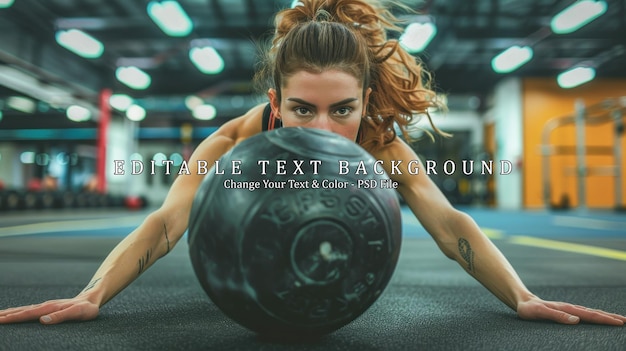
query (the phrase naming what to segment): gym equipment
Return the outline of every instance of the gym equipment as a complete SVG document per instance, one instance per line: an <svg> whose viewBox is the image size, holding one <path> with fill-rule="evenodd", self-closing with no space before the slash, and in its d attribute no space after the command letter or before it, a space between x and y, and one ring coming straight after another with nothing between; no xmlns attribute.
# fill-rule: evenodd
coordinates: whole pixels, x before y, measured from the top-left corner
<svg viewBox="0 0 626 351"><path fill-rule="evenodd" d="M59 193L57 192L49 191L45 191L39 194L40 198L40 202L41 208L46 209L48 209L59 208L60 204L59 203Z"/></svg>
<svg viewBox="0 0 626 351"><path fill-rule="evenodd" d="M143 205L142 199L138 196L132 196L130 195L125 197L124 202L125 207L129 209L134 210L140 209L144 206Z"/></svg>
<svg viewBox="0 0 626 351"><path fill-rule="evenodd" d="M29 210L37 209L40 206L38 193L33 191L26 191L23 195L23 203L24 209Z"/></svg>
<svg viewBox="0 0 626 351"><path fill-rule="evenodd" d="M69 190L59 191L50 191L46 190L30 191L23 189L6 189L0 191L0 211L33 210L50 210L54 209L85 208L120 207L127 207L133 209L140 209L146 207L148 204L147 198L140 196L135 197L129 200L123 195L104 194L84 192L77 192Z"/></svg>
<svg viewBox="0 0 626 351"><path fill-rule="evenodd" d="M9 197L10 191L8 190L0 189L0 211L6 211L10 210L8 200L9 202Z"/></svg>
<svg viewBox="0 0 626 351"><path fill-rule="evenodd" d="M553 209L566 209L570 207L570 197L566 194L560 195L561 201L557 204L553 204L550 183L550 157L554 155L576 155L576 165L573 170L577 183L578 207L583 209L587 208L585 180L587 176L592 175L614 176L615 210L625 210L626 206L622 198L622 187L624 183L622 171L622 152L621 147L624 130L624 120L626 109L626 97L606 99L598 104L586 106L582 100L577 100L575 104L576 114L553 118L547 121L543 128L541 149L542 159L542 176L544 205ZM612 122L614 127L613 147L593 145L585 145L585 126L602 124ZM557 128L568 124L574 124L576 133L576 144L572 146L550 144L550 135ZM586 155L613 155L614 165L598 167L588 167L586 161Z"/></svg>
<svg viewBox="0 0 626 351"><path fill-rule="evenodd" d="M73 208L78 207L78 205L76 193L69 191L63 191L60 197L61 208Z"/></svg>
<svg viewBox="0 0 626 351"><path fill-rule="evenodd" d="M4 200L5 204L4 206L6 210L12 211L16 210L20 210L24 208L24 192L16 190L9 190L6 195Z"/></svg>
<svg viewBox="0 0 626 351"><path fill-rule="evenodd" d="M334 331L360 316L380 296L391 277L397 263L401 242L401 220L399 203L395 190L383 187L390 181L387 175L372 172L375 159L354 142L330 132L303 128L282 128L259 134L242 142L221 158L218 164L209 171L196 194L191 211L188 236L190 254L194 271L207 294L224 313L240 324L262 335L272 337L315 337ZM337 165L340 160L349 162L351 172L342 175ZM366 167L368 175L355 175L355 169L360 163ZM265 175L259 162L266 164Z"/></svg>

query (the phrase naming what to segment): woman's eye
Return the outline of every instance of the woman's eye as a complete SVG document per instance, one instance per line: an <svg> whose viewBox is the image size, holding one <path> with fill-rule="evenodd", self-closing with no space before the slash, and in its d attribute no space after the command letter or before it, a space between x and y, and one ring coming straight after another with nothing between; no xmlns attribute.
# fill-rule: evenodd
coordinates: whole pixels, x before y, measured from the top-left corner
<svg viewBox="0 0 626 351"><path fill-rule="evenodd" d="M343 107L336 110L336 114L340 116L345 116L349 115L352 111L352 108L347 107Z"/></svg>
<svg viewBox="0 0 626 351"><path fill-rule="evenodd" d="M294 110L295 113L299 115L308 115L310 111L309 110L308 108L302 107L296 107Z"/></svg>

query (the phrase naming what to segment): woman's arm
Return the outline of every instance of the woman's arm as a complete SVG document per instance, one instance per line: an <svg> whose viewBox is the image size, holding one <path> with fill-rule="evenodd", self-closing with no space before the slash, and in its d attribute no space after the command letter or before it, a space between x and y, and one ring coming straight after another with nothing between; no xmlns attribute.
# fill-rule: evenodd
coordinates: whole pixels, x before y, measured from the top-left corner
<svg viewBox="0 0 626 351"><path fill-rule="evenodd" d="M218 131L206 139L197 147L188 163L190 173L179 175L172 185L164 202L160 208L146 217L142 224L121 241L108 255L85 288L75 298L49 301L40 304L13 308L0 311L0 324L20 322L37 319L46 324L55 324L70 320L87 320L96 318L101 307L130 284L157 260L167 254L181 238L187 228L194 196L204 177L197 169L198 160L206 161L209 167L235 144L260 130L260 118L262 107L254 107L248 114L224 124Z"/></svg>
<svg viewBox="0 0 626 351"><path fill-rule="evenodd" d="M197 171L197 160L204 160L210 165L224 153L234 146L235 142L232 138L220 133L211 136L200 144L188 162L189 168L189 174L180 174L172 185L164 202L160 208L146 217L142 224L119 243L110 253L96 272L87 287L78 295L99 306L103 305L131 283L160 258L169 253L186 231L193 201L196 192L204 176Z"/></svg>
<svg viewBox="0 0 626 351"><path fill-rule="evenodd" d="M472 218L466 214L454 209L438 188L421 168L418 174L409 174L407 166L409 160L418 160L417 156L402 140L396 140L391 146L383 150L376 156L388 165L390 160L403 160L399 168L402 174L390 174L394 171L390 168L386 170L394 180L398 181L400 191L411 210L429 233L446 256L458 262L461 266L499 299L525 319L546 319L567 324L575 324L581 320L589 322L616 325L623 325L626 321L626 317L560 302L543 301L528 290L506 258L490 240L485 236Z"/></svg>

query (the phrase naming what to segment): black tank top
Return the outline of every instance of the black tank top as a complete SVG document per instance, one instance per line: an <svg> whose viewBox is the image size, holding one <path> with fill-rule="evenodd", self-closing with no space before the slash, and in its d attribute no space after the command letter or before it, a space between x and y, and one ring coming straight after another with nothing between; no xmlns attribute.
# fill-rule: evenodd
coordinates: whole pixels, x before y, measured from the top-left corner
<svg viewBox="0 0 626 351"><path fill-rule="evenodd" d="M262 131L267 131L276 129L282 127L282 123L281 119L275 117L272 111L269 102L265 108L263 112L262 123ZM356 141L358 145L362 139L362 130L360 127L358 133Z"/></svg>

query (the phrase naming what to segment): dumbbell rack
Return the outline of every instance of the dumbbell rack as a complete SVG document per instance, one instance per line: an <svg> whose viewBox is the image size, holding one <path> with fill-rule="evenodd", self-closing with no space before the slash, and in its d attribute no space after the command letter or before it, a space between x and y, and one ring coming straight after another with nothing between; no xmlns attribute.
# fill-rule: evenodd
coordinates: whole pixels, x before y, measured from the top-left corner
<svg viewBox="0 0 626 351"><path fill-rule="evenodd" d="M548 208L566 208L570 206L566 203L556 205L552 203L550 177L551 172L550 161L551 156L576 154L576 166L565 171L576 176L578 201L578 208L587 209L586 190L585 178L591 175L610 176L615 177L615 210L626 210L622 197L623 176L622 169L622 152L621 145L624 132L624 120L626 109L626 96L617 98L609 98L597 104L586 106L582 99L578 99L575 104L575 114L553 118L547 121L543 128L541 149L542 159L542 177L544 205ZM585 129L587 125L598 125L613 122L614 137L613 146L586 145L585 138ZM571 124L575 124L576 142L574 146L554 145L550 144L550 135L557 128ZM586 155L613 155L614 165L593 167L587 166Z"/></svg>

